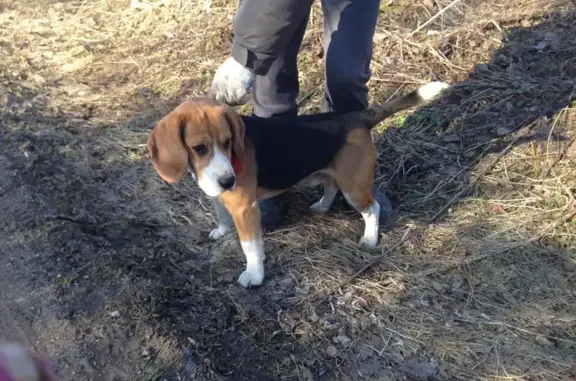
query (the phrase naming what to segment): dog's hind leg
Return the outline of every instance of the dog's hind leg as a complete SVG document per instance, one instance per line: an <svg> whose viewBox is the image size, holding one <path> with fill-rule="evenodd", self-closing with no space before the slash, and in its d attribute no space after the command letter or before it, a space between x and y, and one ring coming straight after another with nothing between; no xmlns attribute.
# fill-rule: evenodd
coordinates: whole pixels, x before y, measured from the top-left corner
<svg viewBox="0 0 576 381"><path fill-rule="evenodd" d="M364 220L365 226L364 234L360 240L360 243L370 247L376 246L378 242L380 206L373 196L372 192L374 171L376 163L377 152L375 147L367 130L358 129L351 132L347 139L347 144L340 153L336 161L335 170L335 178L338 186L349 204L362 214Z"/></svg>
<svg viewBox="0 0 576 381"><path fill-rule="evenodd" d="M323 179L323 195L321 199L315 203L310 206L310 211L317 213L326 213L330 208L333 202L338 191L338 188L335 180L329 175L325 175Z"/></svg>
<svg viewBox="0 0 576 381"><path fill-rule="evenodd" d="M344 189L343 194L348 203L358 211L360 212L364 220L365 225L364 234L358 243L371 247L375 247L378 242L379 218L380 210L380 206L377 201L373 198L371 191L371 187L358 184L357 184L347 193Z"/></svg>

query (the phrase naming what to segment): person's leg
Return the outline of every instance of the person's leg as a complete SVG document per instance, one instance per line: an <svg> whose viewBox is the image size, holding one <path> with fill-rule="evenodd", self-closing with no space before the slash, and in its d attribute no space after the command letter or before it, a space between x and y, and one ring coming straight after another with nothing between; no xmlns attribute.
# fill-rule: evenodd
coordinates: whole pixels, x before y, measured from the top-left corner
<svg viewBox="0 0 576 381"><path fill-rule="evenodd" d="M324 16L324 39L326 63L326 70L325 75L326 85L325 98L322 107L322 112L335 112L342 113L365 110L368 106L368 92L367 83L371 75L370 66L373 50L373 39L379 11L380 0L322 0L322 4ZM380 216L381 221L388 219L392 212L391 204L385 195L373 188L373 196L381 207Z"/></svg>
<svg viewBox="0 0 576 381"><path fill-rule="evenodd" d="M261 117L267 117L297 115L297 105L296 100L299 93L297 58L308 21L308 16L301 23L286 49L285 53L278 57L271 67L266 76L257 76L253 90L253 97L254 115ZM282 195L259 201L263 230L273 230L278 227L284 210L286 195Z"/></svg>
<svg viewBox="0 0 576 381"><path fill-rule="evenodd" d="M322 0L324 19L324 43L326 62L326 70L325 74L326 84L325 98L323 108L325 112L334 111L340 113L362 110L368 108L368 92L367 83L370 77L370 62L372 58L373 44L373 39L379 11L380 0Z"/></svg>
<svg viewBox="0 0 576 381"><path fill-rule="evenodd" d="M297 62L297 58L308 21L308 16L301 23L287 47L284 53L276 59L265 76L257 76L253 88L253 103L254 115L261 117L268 117L293 115L297 115L297 105L296 100L299 93L299 86Z"/></svg>

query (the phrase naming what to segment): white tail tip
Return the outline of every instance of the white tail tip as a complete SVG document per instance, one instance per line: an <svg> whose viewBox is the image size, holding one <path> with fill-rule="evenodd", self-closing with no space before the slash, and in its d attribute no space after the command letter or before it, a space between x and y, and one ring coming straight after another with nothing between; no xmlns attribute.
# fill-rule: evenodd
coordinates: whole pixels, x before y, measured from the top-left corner
<svg viewBox="0 0 576 381"><path fill-rule="evenodd" d="M430 101L436 98L439 94L445 90L450 87L447 83L437 81L422 85L418 90L418 95L425 101Z"/></svg>

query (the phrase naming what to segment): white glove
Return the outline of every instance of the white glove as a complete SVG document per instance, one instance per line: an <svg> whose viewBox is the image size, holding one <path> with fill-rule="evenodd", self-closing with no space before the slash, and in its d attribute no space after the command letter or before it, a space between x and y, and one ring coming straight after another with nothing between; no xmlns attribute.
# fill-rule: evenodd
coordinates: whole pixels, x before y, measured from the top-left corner
<svg viewBox="0 0 576 381"><path fill-rule="evenodd" d="M218 68L214 76L210 90L208 95L217 101L225 103L231 106L242 105L248 102L251 89L256 76L251 70L246 68L236 61L234 58L230 57Z"/></svg>

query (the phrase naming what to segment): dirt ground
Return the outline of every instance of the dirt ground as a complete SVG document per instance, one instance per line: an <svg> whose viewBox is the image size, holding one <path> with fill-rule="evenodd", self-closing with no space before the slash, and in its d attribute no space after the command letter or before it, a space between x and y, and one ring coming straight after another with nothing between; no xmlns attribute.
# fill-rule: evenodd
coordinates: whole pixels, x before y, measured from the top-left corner
<svg viewBox="0 0 576 381"><path fill-rule="evenodd" d="M51 358L61 380L231 380L235 381L294 380L430 380L576 380L576 11L570 1L532 0L486 1L382 1L369 93L372 103L382 102L436 78L452 83L454 87L434 104L397 115L373 130L380 155L375 183L393 200L394 217L382 227L379 247L372 251L357 245L363 221L340 200L327 215L312 215L307 208L320 195L314 190L297 189L290 194L288 214L279 230L266 234L267 278L263 287L246 291L235 282L245 263L234 233L214 243L206 238L215 221L209 202L189 179L175 186L161 182L147 158L144 143L155 121L188 96L203 95L218 64L225 58L232 36L231 24L236 1L0 1L0 337L22 342ZM300 56L301 113L318 111L323 92L321 8L316 3Z"/></svg>

